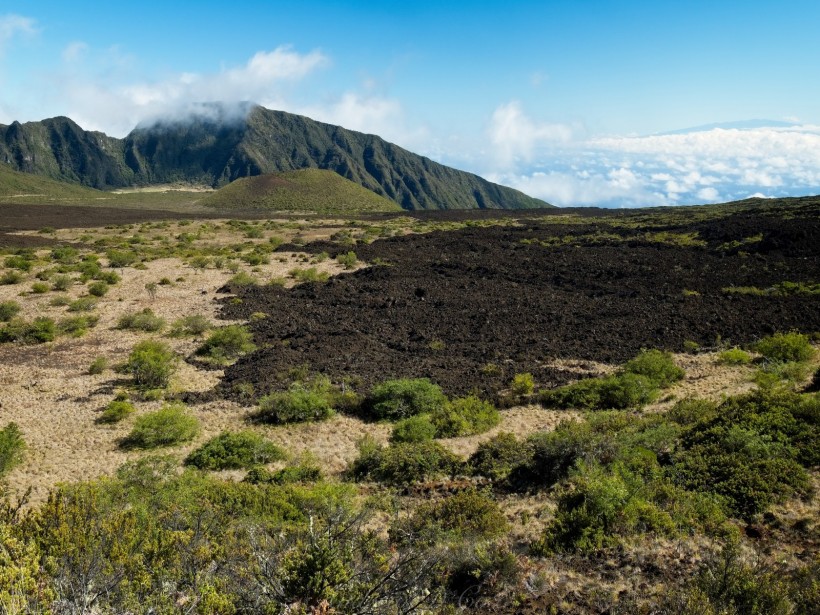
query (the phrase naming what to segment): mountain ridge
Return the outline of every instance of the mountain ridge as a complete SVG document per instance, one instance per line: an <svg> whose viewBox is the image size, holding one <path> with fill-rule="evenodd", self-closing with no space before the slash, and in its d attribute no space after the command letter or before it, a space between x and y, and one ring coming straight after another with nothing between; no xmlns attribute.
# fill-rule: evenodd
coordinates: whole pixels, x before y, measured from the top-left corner
<svg viewBox="0 0 820 615"><path fill-rule="evenodd" d="M241 177L311 168L329 170L399 204L406 210L465 209L521 209L551 206L511 188L495 184L476 175L448 167L369 134L357 132L302 116L249 104L238 107L210 103L198 107L199 113L142 123L122 139L83 129L70 118L62 117L0 127L0 160L16 170L101 189L184 181L221 187Z"/></svg>

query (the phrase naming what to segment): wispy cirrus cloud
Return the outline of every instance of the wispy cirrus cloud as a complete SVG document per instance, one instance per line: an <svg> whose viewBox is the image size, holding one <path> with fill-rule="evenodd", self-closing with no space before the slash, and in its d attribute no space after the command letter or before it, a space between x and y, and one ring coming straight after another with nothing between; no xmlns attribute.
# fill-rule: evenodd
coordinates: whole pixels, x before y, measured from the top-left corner
<svg viewBox="0 0 820 615"><path fill-rule="evenodd" d="M18 36L31 36L36 34L38 30L35 19L16 14L7 14L5 15L0 15L0 56L1 58L7 44L14 38Z"/></svg>

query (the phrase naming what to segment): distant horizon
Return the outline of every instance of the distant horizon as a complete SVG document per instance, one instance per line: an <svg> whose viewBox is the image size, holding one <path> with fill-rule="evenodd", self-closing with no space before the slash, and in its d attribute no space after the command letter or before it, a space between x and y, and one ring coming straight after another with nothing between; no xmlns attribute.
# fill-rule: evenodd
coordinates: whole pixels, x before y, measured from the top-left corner
<svg viewBox="0 0 820 615"><path fill-rule="evenodd" d="M802 196L820 193L820 81L813 78L820 60L811 29L820 19L820 5L803 0L781 4L728 0L719 4L696 1L681 7L647 2L539 3L527 0L504 7L489 2L461 3L416 2L397 6L365 1L351 6L321 0L310 5L248 1L240 11L225 11L223 4L204 0L193 9L150 0L133 6L82 0L69 4L50 0L10 1L0 13L0 124L66 116L84 128L121 138L147 118L179 111L192 103L243 100L384 138L409 150L561 206L631 207L732 201L750 197Z"/></svg>

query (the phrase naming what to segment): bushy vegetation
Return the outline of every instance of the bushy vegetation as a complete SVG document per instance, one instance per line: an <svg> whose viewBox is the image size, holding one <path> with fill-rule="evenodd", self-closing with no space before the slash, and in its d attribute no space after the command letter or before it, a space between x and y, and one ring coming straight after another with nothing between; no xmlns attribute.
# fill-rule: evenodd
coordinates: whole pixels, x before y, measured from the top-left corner
<svg viewBox="0 0 820 615"><path fill-rule="evenodd" d="M394 443L387 447L383 447L368 437L359 443L359 455L350 468L351 475L358 480L368 479L394 485L404 485L437 477L452 475L458 472L463 466L462 460L438 443L433 441L408 442Z"/></svg>
<svg viewBox="0 0 820 615"><path fill-rule="evenodd" d="M56 323L52 318L44 317L37 317L31 321L15 318L11 319L7 324L0 329L0 343L19 342L25 344L39 344L54 341L58 332Z"/></svg>
<svg viewBox="0 0 820 615"><path fill-rule="evenodd" d="M126 399L115 399L110 402L96 420L97 424L116 424L128 417L136 411L135 406Z"/></svg>
<svg viewBox="0 0 820 615"><path fill-rule="evenodd" d="M16 423L10 421L0 432L0 479L21 463L26 447L26 445L19 428Z"/></svg>
<svg viewBox="0 0 820 615"><path fill-rule="evenodd" d="M186 457L185 464L204 470L247 469L260 464L265 464L285 459L286 455L283 450L254 431L245 430L237 432L224 432L210 439Z"/></svg>
<svg viewBox="0 0 820 615"><path fill-rule="evenodd" d="M152 340L147 340L137 344L130 353L124 368L132 375L135 384L139 387L150 389L157 388L163 388L167 386L174 371L177 358L173 351L165 343Z"/></svg>
<svg viewBox="0 0 820 615"><path fill-rule="evenodd" d="M446 405L449 402L439 386L434 384L427 379L397 379L386 381L373 387L370 393L363 402L363 409L367 416L375 420L397 420L420 414L430 414Z"/></svg>
<svg viewBox="0 0 820 615"><path fill-rule="evenodd" d="M145 308L138 312L122 315L118 321L117 328L125 330L131 330L149 332L157 332L162 330L165 326L165 320L157 315L149 308Z"/></svg>
<svg viewBox="0 0 820 615"><path fill-rule="evenodd" d="M430 420L435 428L436 437L442 438L472 435L482 433L496 426L500 421L500 415L498 411L493 405L474 396L452 399L431 412Z"/></svg>
<svg viewBox="0 0 820 615"><path fill-rule="evenodd" d="M391 442L418 442L435 439L437 430L436 426L431 422L430 415L425 414L421 415L415 415L399 421L394 425L391 435Z"/></svg>
<svg viewBox="0 0 820 615"><path fill-rule="evenodd" d="M19 303L12 300L0 302L0 322L7 322L16 316L22 309Z"/></svg>
<svg viewBox="0 0 820 615"><path fill-rule="evenodd" d="M252 340L252 334L243 325L229 325L213 331L205 341L196 351L197 355L217 364L225 364L237 358L241 355L257 349Z"/></svg>
<svg viewBox="0 0 820 615"><path fill-rule="evenodd" d="M753 357L746 351L736 347L720 352L717 360L719 364L730 365L745 365L751 363Z"/></svg>
<svg viewBox="0 0 820 615"><path fill-rule="evenodd" d="M168 404L160 409L137 417L132 430L124 439L121 445L125 448L132 448L149 449L172 446L193 440L199 434L199 421L182 404Z"/></svg>
<svg viewBox="0 0 820 615"><path fill-rule="evenodd" d="M171 337L196 336L201 335L211 329L212 325L208 318L200 314L193 314L177 319L171 326L169 333Z"/></svg>
<svg viewBox="0 0 820 615"><path fill-rule="evenodd" d="M255 415L255 419L261 422L280 424L298 422L325 420L333 415L333 404L334 392L328 380L318 378L308 382L294 382L286 392L275 392L260 398L258 411Z"/></svg>
<svg viewBox="0 0 820 615"><path fill-rule="evenodd" d="M780 362L800 362L809 360L814 356L815 352L809 341L808 336L795 332L790 332L786 333L777 333L773 335L762 339L756 344L754 349L765 358L771 361Z"/></svg>

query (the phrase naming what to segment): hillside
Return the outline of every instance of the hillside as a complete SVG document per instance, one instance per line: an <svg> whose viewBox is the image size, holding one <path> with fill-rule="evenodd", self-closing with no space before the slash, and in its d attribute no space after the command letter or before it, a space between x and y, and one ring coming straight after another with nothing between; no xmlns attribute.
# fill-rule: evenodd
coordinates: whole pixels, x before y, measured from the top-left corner
<svg viewBox="0 0 820 615"><path fill-rule="evenodd" d="M37 202L87 200L105 196L97 190L51 179L41 176L12 170L6 165L0 164L0 199L13 202L24 202L36 200Z"/></svg>
<svg viewBox="0 0 820 615"><path fill-rule="evenodd" d="M112 138L102 133L85 131L69 118L62 117L0 127L0 160L13 169L101 189L180 182L222 186L242 177L309 168L329 170L399 204L406 210L466 209L520 209L550 207L546 203L515 190L489 182L478 176L448 167L389 143L377 136L352 131L305 117L248 104L238 108L215 103L200 106L183 119L173 118L138 127L123 139Z"/></svg>
<svg viewBox="0 0 820 615"><path fill-rule="evenodd" d="M295 171L240 178L202 199L199 204L223 210L237 209L244 210L309 211L331 213L374 211L397 211L401 208L393 202L370 191L330 171L314 169L305 169Z"/></svg>

